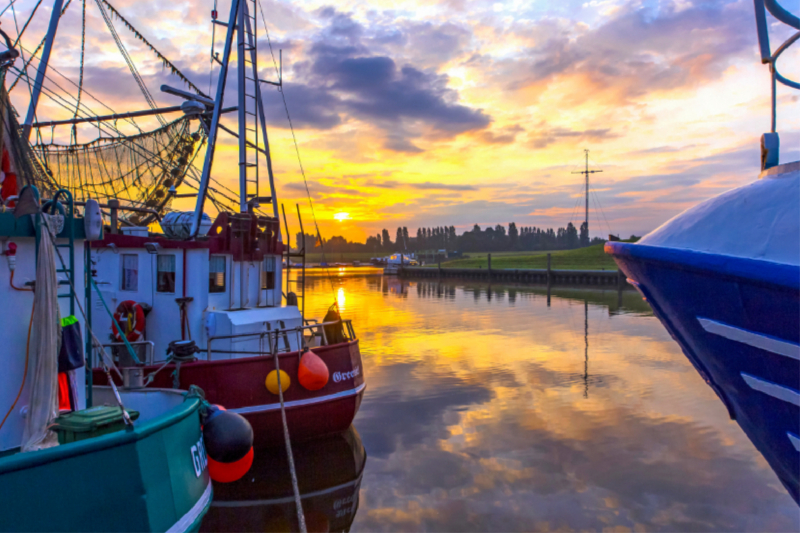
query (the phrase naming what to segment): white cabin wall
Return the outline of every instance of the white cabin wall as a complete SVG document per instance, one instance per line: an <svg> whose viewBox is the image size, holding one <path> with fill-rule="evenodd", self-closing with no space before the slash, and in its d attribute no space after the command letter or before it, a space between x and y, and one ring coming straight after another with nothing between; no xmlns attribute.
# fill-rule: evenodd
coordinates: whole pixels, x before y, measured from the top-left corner
<svg viewBox="0 0 800 533"><path fill-rule="evenodd" d="M191 328L191 337L196 343L198 347L205 348L206 342L204 323L206 310L213 305L217 305L220 301L224 301L226 306L229 297L227 293L213 294L208 294L209 280L209 249L187 249L186 254L186 296L195 298L188 306L188 317ZM226 278L226 288L230 287Z"/></svg>
<svg viewBox="0 0 800 533"><path fill-rule="evenodd" d="M5 256L0 256L0 300L6 310L0 322L0 336L3 340L3 369L0 373L0 410L4 416L13 403L23 379L28 329L30 324L34 292L13 290L9 283L10 274L9 263ZM19 400L0 431L0 452L20 447L24 421L22 413L28 406L34 366L29 361L27 378ZM15 287L23 287L26 281L35 281L35 239L31 237L0 238L0 251L4 251L11 242L17 244L16 265L14 283ZM83 241L76 241L75 246L75 277L73 281L77 295L75 314L81 326L81 334L85 335L83 317L77 304L84 305L84 279L83 275L84 255ZM85 407L85 369L77 369L79 409ZM69 315L69 298L60 298L59 305L62 318ZM59 248L64 260L68 261L68 248ZM60 287L59 294L66 294L69 288L65 285ZM56 254L56 268L61 269L60 260ZM66 279L65 274L58 274L59 280ZM63 239L59 239L59 245L67 242Z"/></svg>
<svg viewBox="0 0 800 533"><path fill-rule="evenodd" d="M158 362L166 360L166 349L170 342L181 339L181 332L180 328L181 320L180 309L175 299L182 297L183 283L183 250L162 250L157 254L149 254L153 273L153 300L152 309L147 316L146 340L154 342L154 361ZM175 256L175 292L157 292L157 256ZM189 304L190 309L194 302Z"/></svg>

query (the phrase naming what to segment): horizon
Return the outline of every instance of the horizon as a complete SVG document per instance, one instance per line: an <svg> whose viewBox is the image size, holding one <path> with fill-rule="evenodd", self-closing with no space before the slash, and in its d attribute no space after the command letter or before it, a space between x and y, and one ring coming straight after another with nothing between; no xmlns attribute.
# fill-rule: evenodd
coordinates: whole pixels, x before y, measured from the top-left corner
<svg viewBox="0 0 800 533"><path fill-rule="evenodd" d="M558 228L583 222L583 181L584 149L589 149L589 166L604 172L591 175L590 237L644 235L692 205L756 178L760 169L759 136L769 130L769 71L759 60L752 3L744 1L613 1L537 3L446 0L430 4L407 0L386 9L376 2L343 3L264 1L274 54L282 48L284 88L322 237L342 236L358 243L386 228L455 226L459 235L477 225ZM111 2L139 31L205 92L219 68L210 73L211 4L194 1L172 2L166 10L156 2ZM94 97L118 112L147 108L93 2L88 2L86 13L85 102L99 108ZM307 229L313 219L280 95L270 86L263 89L279 200L293 214L299 202ZM185 88L115 17L113 22L159 107L181 102L157 90L162 83ZM81 5L76 1L63 16L50 65L76 82L79 75ZM800 97L778 86L778 119L783 161L800 159ZM213 174L230 187L238 187L235 138L221 136ZM26 59L44 34L51 9L44 3L22 39ZM19 1L0 18L11 38L35 5L32 0ZM275 78L262 22L258 19L261 71L264 78ZM37 115L40 120L69 118L71 113L42 98ZM796 78L797 50L781 61L785 75ZM20 115L27 107L23 82L11 94ZM81 143L93 139L97 129L87 124L77 129ZM69 141L69 127L49 131L56 143ZM172 207L192 210L194 199L179 199ZM137 121L145 129L158 127L153 117ZM218 4L219 19L227 18L228 3ZM216 51L222 51L223 31L216 31ZM235 102L235 89L230 89L225 102Z"/></svg>

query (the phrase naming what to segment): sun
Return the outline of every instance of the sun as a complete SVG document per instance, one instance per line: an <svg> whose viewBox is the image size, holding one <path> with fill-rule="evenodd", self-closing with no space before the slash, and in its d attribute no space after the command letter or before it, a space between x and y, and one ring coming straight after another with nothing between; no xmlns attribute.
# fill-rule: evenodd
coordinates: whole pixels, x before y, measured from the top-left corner
<svg viewBox="0 0 800 533"><path fill-rule="evenodd" d="M340 212L335 214L334 215L334 219L340 222L344 221L349 219L350 217L349 213L345 212Z"/></svg>

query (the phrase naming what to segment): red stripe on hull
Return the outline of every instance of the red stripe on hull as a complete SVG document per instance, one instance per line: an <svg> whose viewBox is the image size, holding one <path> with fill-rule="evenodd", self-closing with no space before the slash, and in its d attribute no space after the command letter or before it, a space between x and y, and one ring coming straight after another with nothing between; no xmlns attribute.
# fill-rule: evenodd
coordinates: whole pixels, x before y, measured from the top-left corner
<svg viewBox="0 0 800 533"><path fill-rule="evenodd" d="M328 366L330 377L328 384L319 391L307 391L297 381L299 352L279 354L280 368L290 376L291 384L284 394L284 400L287 405L287 420L292 440L305 440L343 431L350 426L360 406L364 388L364 376L359 347L358 340L331 346L320 347L313 350ZM266 377L275 367L273 357L266 355L252 357L185 363L180 366L179 388L188 389L192 384L202 388L208 401L232 410L241 410L253 427L257 446L282 445L283 436L279 397L267 391L265 384ZM171 364L161 370L155 377L150 387L172 388L175 365ZM94 382L104 382L106 377L100 369L94 369ZM145 366L145 376L158 369L160 365Z"/></svg>

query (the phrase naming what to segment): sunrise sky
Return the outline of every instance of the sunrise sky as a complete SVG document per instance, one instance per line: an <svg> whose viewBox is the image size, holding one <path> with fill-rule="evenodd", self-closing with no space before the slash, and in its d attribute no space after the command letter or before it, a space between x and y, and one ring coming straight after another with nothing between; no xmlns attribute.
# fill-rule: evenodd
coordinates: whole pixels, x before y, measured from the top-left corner
<svg viewBox="0 0 800 533"><path fill-rule="evenodd" d="M644 234L698 201L756 178L759 168L759 136L769 130L769 73L758 57L752 1L520 1L452 0L346 1L338 2L261 0L275 51L283 49L284 88L322 233L361 241L385 228L408 227L413 236L418 227L455 225L460 233L476 224L558 227L582 221L582 183L583 149L590 149L590 166L604 171L592 177L591 236ZM109 0L112 4L202 90L209 93L212 1ZM146 104L114 44L94 0L86 0L86 104L98 112L107 112L93 97L119 112L146 109ZM279 199L290 207L299 201L308 225L311 215L283 104L275 87L264 90ZM180 100L157 90L162 83L183 87L119 21L114 23L159 106L177 105ZM74 0L63 17L51 65L77 83L81 33L81 1ZM800 105L797 92L780 87L778 128L782 135L782 162L799 159ZM223 135L213 175L233 187L237 185L236 140ZM32 0L19 0L0 17L2 29L15 38L36 3ZM37 46L48 24L50 1L45 0L23 38L24 58ZM276 79L259 16L259 43L262 78ZM38 113L39 120L64 118L72 114L44 99ZM783 74L798 77L800 53L790 51L782 60ZM11 95L22 115L27 107L27 86L20 83ZM773 48L789 35L787 27L773 21ZM89 125L79 130L80 141L90 141L97 133ZM63 128L44 134L67 140L69 129ZM224 32L216 28L216 50L222 52ZM220 19L227 18L229 2L219 0ZM53 81L68 89L68 82L53 74ZM152 129L158 123L145 119L137 122ZM192 207L192 199L175 205ZM233 89L227 99L236 102Z"/></svg>

